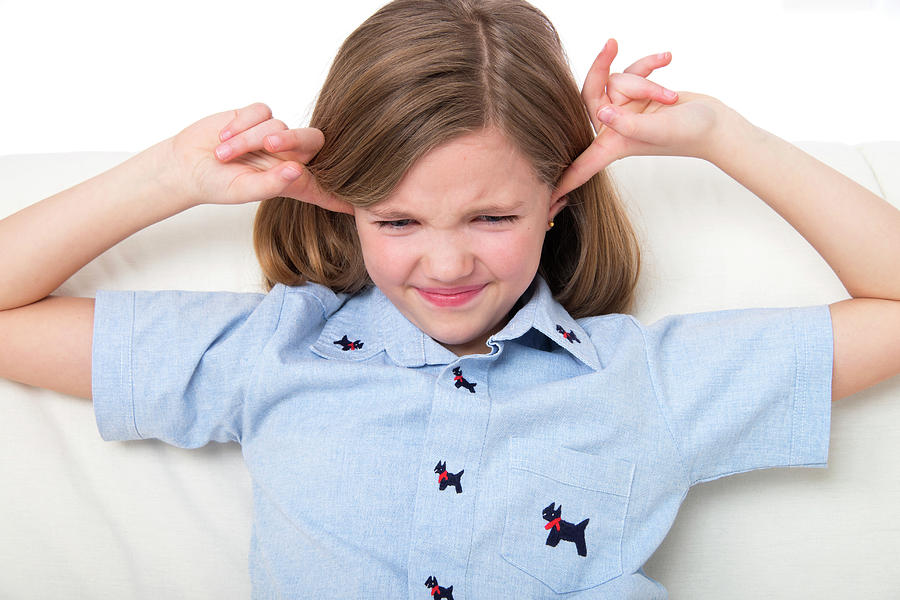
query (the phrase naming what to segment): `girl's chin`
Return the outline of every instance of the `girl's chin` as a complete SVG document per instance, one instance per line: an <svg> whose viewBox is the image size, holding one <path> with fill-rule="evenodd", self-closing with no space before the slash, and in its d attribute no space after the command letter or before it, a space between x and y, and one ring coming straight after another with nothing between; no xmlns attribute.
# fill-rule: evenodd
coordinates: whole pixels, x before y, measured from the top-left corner
<svg viewBox="0 0 900 600"><path fill-rule="evenodd" d="M484 354L489 353L490 349L486 342L486 338L482 340L474 340L461 344L450 344L438 341L443 346L458 356L462 356L472 354Z"/></svg>
<svg viewBox="0 0 900 600"><path fill-rule="evenodd" d="M456 331L452 332L448 331L421 329L428 335L437 342L455 354L461 356L467 354L483 354L489 351L487 340L491 333L499 330L499 326L490 329L488 333L477 333Z"/></svg>

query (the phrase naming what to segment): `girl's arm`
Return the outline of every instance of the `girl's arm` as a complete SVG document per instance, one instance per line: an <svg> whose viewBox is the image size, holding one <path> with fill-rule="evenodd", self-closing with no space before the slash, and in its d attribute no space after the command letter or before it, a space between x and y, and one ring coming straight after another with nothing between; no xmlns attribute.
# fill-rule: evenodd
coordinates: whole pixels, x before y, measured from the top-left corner
<svg viewBox="0 0 900 600"><path fill-rule="evenodd" d="M187 208L186 200L166 191L162 167L167 145L162 142L107 172L26 208L0 221L0 309L0 344L4 349L0 354L0 376L17 381L85 398L91 398L91 348L94 302L92 298L46 297L74 273L107 249L141 229Z"/></svg>
<svg viewBox="0 0 900 600"><path fill-rule="evenodd" d="M834 271L853 299L831 304L834 341L833 400L848 396L900 372L900 210L860 185L781 139L752 125L736 113L722 105L717 114L718 126L706 158L762 199L797 230L819 253Z"/></svg>
<svg viewBox="0 0 900 600"><path fill-rule="evenodd" d="M131 158L113 169L30 206L0 221L0 310L16 308L44 298L82 267L115 244L143 228L184 210L190 206L188 199L167 190L165 166L168 142L163 142Z"/></svg>
<svg viewBox="0 0 900 600"><path fill-rule="evenodd" d="M104 173L24 209L0 221L0 348L0 376L90 399L93 298L47 297L53 290L98 255L139 230L200 203L243 203L285 194L324 205L335 201L320 192L300 164L315 155L324 140L317 130L290 130L295 139L290 152L282 154L267 151L245 152L260 139L287 130L284 124L272 119L268 108L260 104L204 118L170 139L160 143ZM254 125L223 143L222 130L249 121ZM227 157L221 149L232 149Z"/></svg>
<svg viewBox="0 0 900 600"><path fill-rule="evenodd" d="M562 176L555 197L564 195L618 158L633 155L673 155L698 157L711 161L775 209L821 254L854 299L831 304L834 341L833 399L843 398L900 372L900 210L858 184L781 139L750 124L737 113L711 97L681 92L676 104L664 105L637 89L627 101L610 102L602 90L609 89L609 67L616 52L615 44L607 44L591 69L582 95L599 132L595 141Z"/></svg>

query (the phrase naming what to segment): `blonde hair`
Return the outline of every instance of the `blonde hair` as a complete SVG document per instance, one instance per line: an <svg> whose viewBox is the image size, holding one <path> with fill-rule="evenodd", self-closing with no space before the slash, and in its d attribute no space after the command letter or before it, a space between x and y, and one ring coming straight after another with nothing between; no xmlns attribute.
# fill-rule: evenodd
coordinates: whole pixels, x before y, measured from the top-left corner
<svg viewBox="0 0 900 600"><path fill-rule="evenodd" d="M594 139L592 127L555 29L541 11L521 0L395 0L378 11L349 36L337 54L314 109L310 125L323 131L326 143L308 167L322 189L357 206L370 206L387 198L409 168L428 151L457 137L493 126L507 136L533 166L539 179L553 188L564 170ZM538 272L546 279L556 298L575 318L629 310L639 269L639 251L634 232L607 173L602 172L568 195L568 206L554 219L555 225L546 235ZM364 266L353 217L287 198L273 198L260 203L254 226L254 245L269 289L277 282L295 286L311 280L337 291L353 293L371 283Z"/></svg>

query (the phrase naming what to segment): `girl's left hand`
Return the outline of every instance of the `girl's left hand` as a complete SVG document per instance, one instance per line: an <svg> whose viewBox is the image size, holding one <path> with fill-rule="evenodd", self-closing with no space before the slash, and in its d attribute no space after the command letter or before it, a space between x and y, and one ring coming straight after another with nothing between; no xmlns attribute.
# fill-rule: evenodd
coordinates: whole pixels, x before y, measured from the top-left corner
<svg viewBox="0 0 900 600"><path fill-rule="evenodd" d="M639 60L620 73L610 74L610 66L618 51L617 42L611 38L595 60L585 80L582 96L597 134L595 140L564 172L553 195L554 199L565 195L583 184L614 161L627 156L640 155L669 155L705 157L709 135L716 125L724 105L714 98L697 94L673 92L646 79L654 70L667 65L671 60L671 53L664 53L648 56Z"/></svg>

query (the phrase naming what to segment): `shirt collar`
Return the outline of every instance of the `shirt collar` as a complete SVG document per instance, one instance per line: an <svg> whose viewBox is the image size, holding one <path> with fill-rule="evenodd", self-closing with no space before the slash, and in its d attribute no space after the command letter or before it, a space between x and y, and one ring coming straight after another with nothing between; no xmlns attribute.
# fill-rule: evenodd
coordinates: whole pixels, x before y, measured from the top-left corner
<svg viewBox="0 0 900 600"><path fill-rule="evenodd" d="M421 331L404 316L377 287L372 286L349 298L328 320L319 338L311 347L312 351L326 358L358 361L365 360L384 350L397 365L407 367L418 367L430 364L448 364L457 359L455 355ZM532 329L537 330L553 343L592 369L599 370L601 365L594 345L580 326L553 297L548 284L538 275L524 295L525 303L502 329L488 339L488 343L520 339Z"/></svg>
<svg viewBox="0 0 900 600"><path fill-rule="evenodd" d="M455 355L421 331L404 316L377 287L371 286L346 300L343 306L328 319L319 338L311 347L312 351L326 358L359 361L365 360L384 350L397 365L407 367L417 367L429 364L448 364L456 359Z"/></svg>
<svg viewBox="0 0 900 600"><path fill-rule="evenodd" d="M553 343L567 352L590 368L596 371L602 368L597 351L591 339L575 319L555 300L549 287L541 276L537 276L523 297L530 297L526 303L500 331L489 338L489 342L515 340L521 338L532 329L537 330Z"/></svg>

